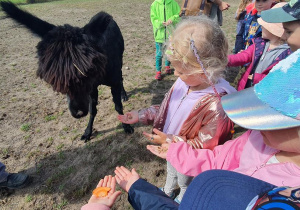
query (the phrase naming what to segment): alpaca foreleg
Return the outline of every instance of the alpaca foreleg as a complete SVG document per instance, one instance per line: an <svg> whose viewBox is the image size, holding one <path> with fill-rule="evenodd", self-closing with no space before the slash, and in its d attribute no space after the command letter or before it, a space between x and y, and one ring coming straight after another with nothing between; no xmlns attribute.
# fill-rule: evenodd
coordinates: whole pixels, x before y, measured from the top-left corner
<svg viewBox="0 0 300 210"><path fill-rule="evenodd" d="M121 89L123 88L123 84L119 83L121 84L116 87L117 86L112 86L111 88L111 92L113 97L113 101L115 105L115 110L121 115L123 115L123 108L121 100ZM133 127L128 124L122 123L122 126L126 134L127 133L132 134L134 131Z"/></svg>
<svg viewBox="0 0 300 210"><path fill-rule="evenodd" d="M124 101L128 101L128 97L123 85L123 79L122 77L121 86L121 99Z"/></svg>
<svg viewBox="0 0 300 210"><path fill-rule="evenodd" d="M97 109L96 107L98 103L98 92L97 88L94 88L90 96L89 101L89 106L90 118L86 129L85 130L84 134L82 135L81 140L84 140L85 142L89 141L92 134L94 120L97 113Z"/></svg>

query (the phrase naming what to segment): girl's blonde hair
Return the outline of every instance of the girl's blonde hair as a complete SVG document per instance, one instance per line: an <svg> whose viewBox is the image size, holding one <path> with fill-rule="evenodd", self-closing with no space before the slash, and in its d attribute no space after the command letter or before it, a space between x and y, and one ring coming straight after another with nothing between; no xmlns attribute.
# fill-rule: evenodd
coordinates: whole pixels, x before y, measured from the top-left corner
<svg viewBox="0 0 300 210"><path fill-rule="evenodd" d="M167 53L168 59L172 62L180 62L183 68L187 69L191 74L198 73L203 73L203 69L201 69L201 65L197 62L197 59L191 47L191 40L193 40L199 56L204 68L205 68L212 83L216 83L219 78L223 77L223 74L228 61L227 60L228 43L223 32L217 23L216 23L204 16L197 16L195 17L189 17L182 20L177 26L169 40Z"/></svg>
<svg viewBox="0 0 300 210"><path fill-rule="evenodd" d="M252 3L252 0L241 0L238 7L236 14L236 20L240 20L239 19L240 14L244 11L249 4Z"/></svg>

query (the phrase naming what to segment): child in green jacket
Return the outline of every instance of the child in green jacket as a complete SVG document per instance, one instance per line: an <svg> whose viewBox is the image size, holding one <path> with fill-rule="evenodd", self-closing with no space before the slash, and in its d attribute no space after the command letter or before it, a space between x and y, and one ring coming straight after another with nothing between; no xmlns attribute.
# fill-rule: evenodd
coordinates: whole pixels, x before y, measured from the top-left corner
<svg viewBox="0 0 300 210"><path fill-rule="evenodd" d="M150 16L153 27L154 37L156 45L156 74L155 79L160 80L162 79L161 75L162 61L163 54L164 44L167 40L169 35L169 30L166 29L173 25L179 22L180 18L179 16L180 8L178 4L175 0L155 0L151 5ZM171 74L170 65L170 63L167 59L165 62L165 71L167 74Z"/></svg>

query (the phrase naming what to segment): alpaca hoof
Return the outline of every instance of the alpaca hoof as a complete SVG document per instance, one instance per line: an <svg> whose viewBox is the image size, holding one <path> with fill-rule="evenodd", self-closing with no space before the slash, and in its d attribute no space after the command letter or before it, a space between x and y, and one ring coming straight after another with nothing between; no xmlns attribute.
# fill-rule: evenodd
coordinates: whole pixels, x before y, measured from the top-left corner
<svg viewBox="0 0 300 210"><path fill-rule="evenodd" d="M128 101L128 97L127 94L123 94L121 95L122 101Z"/></svg>
<svg viewBox="0 0 300 210"><path fill-rule="evenodd" d="M127 124L123 124L123 126L125 133L131 134L134 133L134 128L131 126Z"/></svg>
<svg viewBox="0 0 300 210"><path fill-rule="evenodd" d="M85 142L85 143L91 140L90 139L91 134L84 134L81 136L81 140Z"/></svg>

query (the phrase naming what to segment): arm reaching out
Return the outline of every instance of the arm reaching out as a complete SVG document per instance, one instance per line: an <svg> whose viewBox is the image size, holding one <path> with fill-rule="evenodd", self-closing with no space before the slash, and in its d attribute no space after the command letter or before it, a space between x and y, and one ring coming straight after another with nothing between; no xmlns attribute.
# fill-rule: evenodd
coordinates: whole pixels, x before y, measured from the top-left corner
<svg viewBox="0 0 300 210"><path fill-rule="evenodd" d="M138 112L139 111L133 110L135 111L128 112L123 115L119 115L117 116L118 120L122 122L122 123L131 124L137 123L139 121Z"/></svg>
<svg viewBox="0 0 300 210"><path fill-rule="evenodd" d="M96 206L100 209L104 209L111 208L113 205L118 196L121 194L121 191L115 191L116 183L116 179L110 175L109 176L105 176L104 178L100 180L97 186L98 187L107 187L111 188L106 197L97 197L94 195L92 195L88 202L89 203L81 208L84 209L90 209L92 206L89 205L93 205L93 207L97 207L94 205L101 205L104 207Z"/></svg>
<svg viewBox="0 0 300 210"><path fill-rule="evenodd" d="M117 181L121 188L127 192L128 192L133 183L137 181L140 177L139 175L134 168L131 171L123 166L119 167L116 167L115 174L116 174L115 177Z"/></svg>

